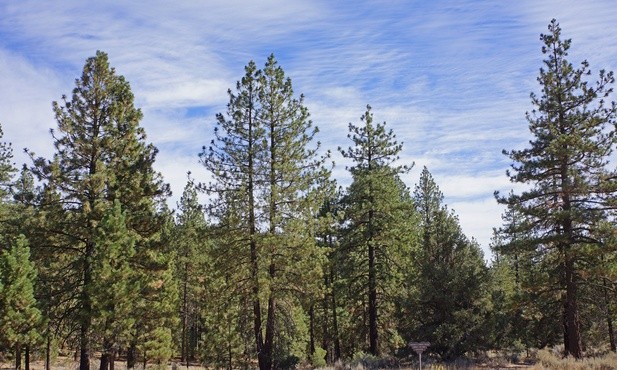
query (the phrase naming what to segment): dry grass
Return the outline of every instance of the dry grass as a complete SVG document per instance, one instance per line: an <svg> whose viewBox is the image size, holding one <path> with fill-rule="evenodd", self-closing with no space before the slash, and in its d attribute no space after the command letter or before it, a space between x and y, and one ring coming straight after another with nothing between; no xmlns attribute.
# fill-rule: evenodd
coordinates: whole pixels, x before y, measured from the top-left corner
<svg viewBox="0 0 617 370"><path fill-rule="evenodd" d="M609 353L602 356L597 356L585 358L580 360L576 360L570 357L566 358L562 358L549 350L540 350L537 355L538 361L532 368L534 370L551 370L555 369L566 370L617 370L617 353Z"/></svg>
<svg viewBox="0 0 617 370"><path fill-rule="evenodd" d="M546 350L539 350L536 355L537 362L532 365L512 364L503 359L493 358L482 364L459 363L445 364L423 364L423 370L474 370L495 369L556 370L617 370L617 353L611 353L600 356L590 357L580 360L576 360L572 358L562 358L557 352ZM51 366L53 370L78 370L78 365L72 358L58 357ZM359 364L353 366L339 362L333 366L324 367L319 370L372 370L376 368ZM181 364L161 366L149 364L146 369L175 370L201 370L206 368L198 366L187 367ZM34 361L31 365L31 370L44 370L44 365L42 361ZM14 365L10 363L0 362L0 370L12 370ZM126 370L126 364L122 362L116 362L115 370ZM398 370L417 370L417 364L416 367L408 366ZM93 361L90 369L98 369L98 361ZM136 367L136 370L144 370L141 364Z"/></svg>
<svg viewBox="0 0 617 370"><path fill-rule="evenodd" d="M54 370L78 370L80 365L71 358L60 357L52 362L51 368ZM148 364L146 370L202 370L206 368L192 365L188 367L185 365L176 364L176 365L171 364L167 365ZM44 370L44 361L32 361L30 368L32 370ZM14 363L0 362L0 370L14 370ZM115 370L127 370L126 363L124 362L115 362ZM99 369L99 362L95 360L91 360L90 369ZM138 370L144 370L143 364L139 364L133 369ZM22 370L24 366L22 362Z"/></svg>

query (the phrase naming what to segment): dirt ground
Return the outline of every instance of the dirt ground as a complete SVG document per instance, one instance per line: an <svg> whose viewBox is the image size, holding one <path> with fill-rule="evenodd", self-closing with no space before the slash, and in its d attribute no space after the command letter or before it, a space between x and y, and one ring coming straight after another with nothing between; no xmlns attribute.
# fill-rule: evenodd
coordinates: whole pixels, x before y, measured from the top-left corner
<svg viewBox="0 0 617 370"><path fill-rule="evenodd" d="M51 368L54 370L75 370L79 369L78 363L73 361L72 359L59 358L52 362ZM197 366L189 366L177 364L173 365L168 365L167 367L163 368L153 364L148 364L147 369L168 370L203 370L205 367ZM30 366L30 370L44 370L44 361L33 361ZM0 370L14 370L15 368L13 363L0 362ZM115 370L127 370L125 362L115 362ZM99 366L98 361L92 361L90 366L91 370L98 370ZM143 370L143 364L140 364L135 367L135 370ZM24 365L22 363L22 369L24 369Z"/></svg>

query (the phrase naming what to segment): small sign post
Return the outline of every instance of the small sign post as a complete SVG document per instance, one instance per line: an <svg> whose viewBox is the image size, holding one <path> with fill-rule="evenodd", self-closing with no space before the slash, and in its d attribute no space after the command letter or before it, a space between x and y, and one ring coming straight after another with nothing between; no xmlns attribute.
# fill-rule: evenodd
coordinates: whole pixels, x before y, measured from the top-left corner
<svg viewBox="0 0 617 370"><path fill-rule="evenodd" d="M420 370L422 370L422 353L430 346L430 342L410 342L409 345L419 356L419 366Z"/></svg>

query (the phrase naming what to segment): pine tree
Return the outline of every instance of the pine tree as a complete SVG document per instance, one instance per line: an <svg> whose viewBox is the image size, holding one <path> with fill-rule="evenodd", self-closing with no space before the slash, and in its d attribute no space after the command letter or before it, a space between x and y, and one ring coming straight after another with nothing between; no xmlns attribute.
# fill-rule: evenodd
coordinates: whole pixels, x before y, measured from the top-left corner
<svg viewBox="0 0 617 370"><path fill-rule="evenodd" d="M34 286L36 279L36 270L30 259L30 252L27 241L22 236L17 239L9 250L5 250L0 256L0 325L2 329L0 335L0 343L4 343L15 351L16 369L21 369L22 349L24 348L28 351L30 346L35 344L41 340L41 327L43 323L43 319L34 296ZM29 359L26 355L26 368L29 368Z"/></svg>
<svg viewBox="0 0 617 370"><path fill-rule="evenodd" d="M129 340L130 329L134 324L133 310L135 297L139 295L139 288L130 262L135 253L135 235L128 230L126 224L126 217L117 198L112 207L108 210L101 221L94 239L95 249L92 267L93 275L97 277L93 282L90 293L93 303L93 331L103 338L101 365L102 370L112 367L117 350Z"/></svg>
<svg viewBox="0 0 617 370"><path fill-rule="evenodd" d="M215 137L208 148L204 146L200 157L203 164L215 179L212 183L201 186L213 196L207 211L217 223L214 229L217 248L222 252L217 261L234 261L233 265L246 266L241 270L225 264L217 264L217 271L232 271L236 273L229 276L248 283L239 286L237 294L247 295L252 307L252 327L254 347L251 352L260 353L263 345L262 318L262 287L259 280L260 270L259 222L257 218L258 210L263 204L257 193L259 181L257 168L260 154L263 152L264 132L256 117L259 112L257 70L255 63L251 61L245 68L245 75L236 85L237 95L228 90L229 100L226 114L217 114L217 125L215 129Z"/></svg>
<svg viewBox="0 0 617 370"><path fill-rule="evenodd" d="M62 103L54 102L53 106L59 130L51 130L56 152L52 161L41 158L34 159L33 171L45 185L46 200L40 211L46 218L44 230L56 253L61 254L68 271L65 275L65 302L71 301L74 307L69 310L77 314L71 318L79 324L80 370L89 370L93 318L98 315L94 310L97 303L92 295L92 289L98 277L94 275L94 265L97 251L102 250L96 246L98 229L108 210L113 207L113 200L118 199L125 213L127 228L138 235L136 247L137 255L146 253L151 239L161 224L155 210L157 206L168 193L168 187L162 183L161 178L152 168L156 152L154 146L145 144L145 132L138 124L143 115L133 104L134 97L127 81L110 67L107 55L98 51L96 56L87 59L81 78L77 79L71 99L64 97Z"/></svg>
<svg viewBox="0 0 617 370"><path fill-rule="evenodd" d="M529 229L526 225L527 219L512 209L507 209L503 216L503 227L495 231L491 247L495 260L491 268L499 281L494 281L494 306L495 316L500 315L504 322L495 326L495 338L498 344L530 348L541 348L559 343L559 328L561 320L561 306L560 297L551 289L546 289L547 286L552 286L556 283L550 281L555 275L547 273L552 270L546 260L538 257L542 254L530 240ZM509 333L503 327L509 327Z"/></svg>
<svg viewBox="0 0 617 370"><path fill-rule="evenodd" d="M16 170L12 161L13 155L11 144L6 142L0 142L0 232L0 242L6 246L12 242L11 237L17 236L14 225L17 214L14 209L11 204L11 200L9 197L13 183L13 177ZM0 139L4 136L0 125ZM2 250L2 245L0 245L0 253Z"/></svg>
<svg viewBox="0 0 617 370"><path fill-rule="evenodd" d="M51 369L51 357L52 347L59 337L69 338L72 326L67 314L72 310L73 302L70 297L75 291L74 280L70 278L74 272L66 268L68 253L55 253L54 247L58 239L56 234L46 232L54 222L54 215L58 216L63 213L57 198L47 188L44 192L41 188L35 186L34 178L32 172L24 164L19 179L13 184L13 193L15 212L17 216L15 220L17 232L26 236L30 244L31 258L37 269L37 280L35 286L35 295L45 320L43 335L46 342L45 353L45 370Z"/></svg>
<svg viewBox="0 0 617 370"><path fill-rule="evenodd" d="M453 359L470 350L476 349L485 342L485 321L489 299L487 292L489 278L480 247L474 242L467 239L461 229L456 216L445 207L442 194L427 168L425 166L413 194L416 209L419 213L421 248L415 259L419 269L416 283L418 291L412 311L419 325L413 332L416 337L431 342L431 351L437 352L442 358Z"/></svg>
<svg viewBox="0 0 617 370"><path fill-rule="evenodd" d="M524 223L530 236L529 241L553 273L552 287L562 290L563 320L563 331L565 354L580 358L582 353L580 318L580 297L581 275L585 268L581 262L587 248L601 248L594 231L601 220L614 220L614 198L617 188L614 180L617 174L607 168L607 162L617 139L614 133L615 114L617 110L615 103L605 103L611 94L614 81L612 72L600 71L597 82L589 83L586 79L590 74L588 61L584 61L579 68L574 68L567 58L571 40L562 40L560 26L554 19L548 26L549 33L540 36L543 43L542 52L546 57L538 79L542 89L541 97L531 93L531 99L535 109L526 115L533 138L528 149L504 151L514 163L510 175L511 181L530 184L531 188L516 195L497 197L499 201L527 218L530 222ZM518 231L509 229L510 233Z"/></svg>
<svg viewBox="0 0 617 370"><path fill-rule="evenodd" d="M207 236L207 226L203 210L198 201L196 185L190 178L185 187L177 209L174 246L177 257L176 271L179 288L180 305L179 309L181 326L180 331L180 348L181 362L195 359L198 335L201 330L200 325L200 306L213 298L203 294L207 287L206 281L212 273L209 263L210 253Z"/></svg>
<svg viewBox="0 0 617 370"><path fill-rule="evenodd" d="M368 351L373 355L378 355L388 342L396 342L395 325L387 323L393 314L395 300L393 296L400 289L402 282L402 272L413 248L413 209L407 188L398 176L410 169L405 166L393 166L403 146L396 141L392 130L387 131L384 124L374 124L370 105L361 119L363 125L357 126L350 123L348 136L355 145L345 150L338 148L343 156L352 160L354 164L350 169L353 180L343 200L345 217L348 224L342 244L348 262L350 283L357 284L355 288L350 285L352 297L355 293L366 298L363 308L369 317L365 326L368 336ZM394 336L383 343L381 337L387 334Z"/></svg>
<svg viewBox="0 0 617 370"><path fill-rule="evenodd" d="M237 95L229 93L230 101L226 115L218 114L217 138L201 155L203 164L213 174L214 182L206 187L215 197L209 209L220 221L233 222L226 224L229 239L238 253L235 260L246 264L253 308L253 330L260 369L271 369L275 361L292 355L284 352L286 337L293 341L300 338L292 332L299 333L301 321L293 314L302 297L315 289L320 271L321 254L315 244L312 223L322 196L318 185L329 176L317 154L318 148L308 149L317 131L308 118L308 111L303 105L303 98L294 98L291 80L285 76L274 57L270 56L263 70L258 70L252 61L245 69L246 74L237 85ZM290 325L283 326L276 324L284 319Z"/></svg>

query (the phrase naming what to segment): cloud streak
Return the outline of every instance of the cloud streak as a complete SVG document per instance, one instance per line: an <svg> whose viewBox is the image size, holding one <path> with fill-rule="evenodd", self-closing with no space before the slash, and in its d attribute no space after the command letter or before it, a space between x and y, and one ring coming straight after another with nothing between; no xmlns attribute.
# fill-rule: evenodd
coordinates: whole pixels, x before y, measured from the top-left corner
<svg viewBox="0 0 617 370"><path fill-rule="evenodd" d="M27 0L0 4L0 86L0 118L7 140L13 142L16 150L26 146L47 157L52 151L48 129L55 126L50 103L71 92L73 80L79 76L85 59L101 49L109 53L112 65L130 81L138 106L144 110L143 124L151 141L160 149L156 168L162 172L174 191L173 206L181 194L189 169L198 180L208 178L197 162L198 151L211 140L215 113L225 111L227 92L243 74L243 66L253 58L260 67L270 53L274 53L299 93L304 93L313 121L321 130L318 138L326 149L332 149L337 166L335 173L342 185L349 180L336 147L351 145L346 136L348 122L358 123L367 103L372 105L376 121L386 121L404 144L403 163L416 162L416 168L404 179L412 189L422 166L427 165L446 195L446 202L458 212L464 231L487 248L493 227L499 225L501 210L492 197L493 190L507 191L511 187L504 173L510 163L500 150L523 147L529 138L524 113L530 109L529 93L538 89L536 78L542 59L538 37L553 16L561 22L565 36L573 39L572 60L576 65L587 57L593 70L617 68L617 9L610 0L583 3L571 0L538 2L530 0L496 4L474 1L396 1L387 3L314 1L304 2L273 0L250 2L235 0L200 2L126 2L122 1L100 2L64 1L60 4ZM24 156L17 155L17 163L28 161Z"/></svg>

